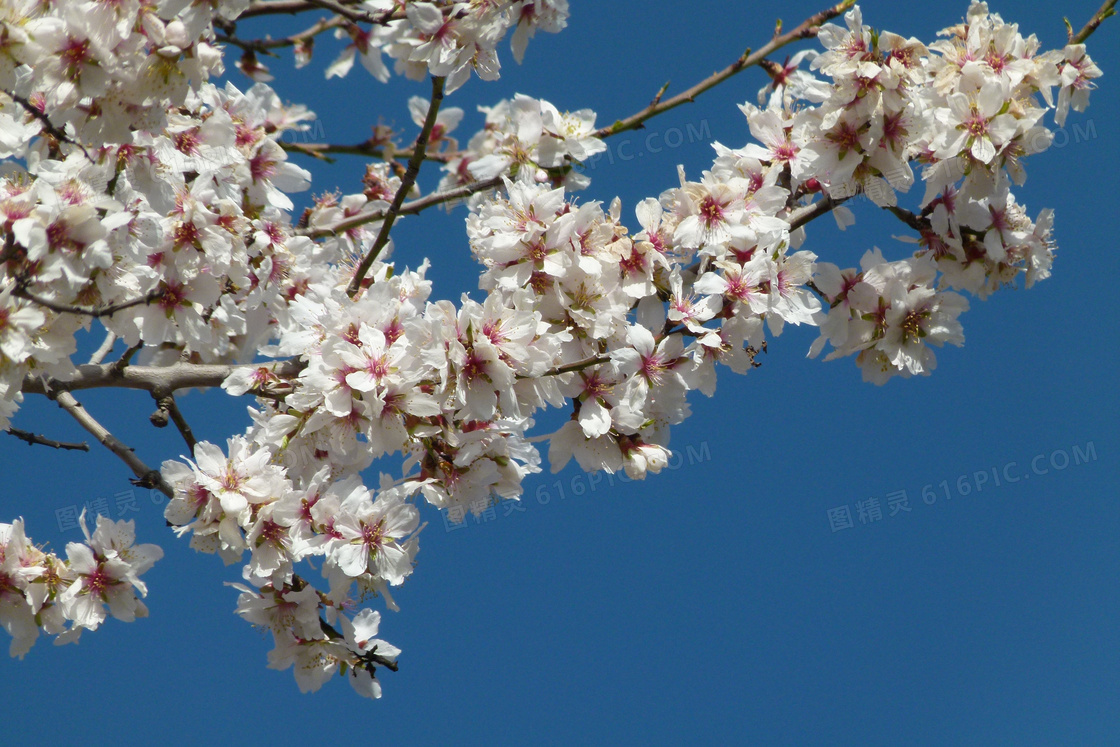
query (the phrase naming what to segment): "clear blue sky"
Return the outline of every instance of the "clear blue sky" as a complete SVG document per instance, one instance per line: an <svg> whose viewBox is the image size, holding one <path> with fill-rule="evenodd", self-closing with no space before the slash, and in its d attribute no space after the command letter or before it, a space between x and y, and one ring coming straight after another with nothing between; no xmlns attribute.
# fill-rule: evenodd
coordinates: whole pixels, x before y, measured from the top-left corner
<svg viewBox="0 0 1120 747"><path fill-rule="evenodd" d="M1030 291L1002 291L963 316L967 345L939 351L935 376L868 386L853 363L804 360L815 330L788 328L747 378L723 370L715 399L692 398L694 416L673 431L680 467L641 483L595 480L574 470L528 479L523 510L447 532L439 513L428 511L416 573L396 595L402 612L385 614L381 633L403 649L400 673L385 673L382 700L362 701L339 679L315 695L300 695L291 673L265 669L269 640L233 615L239 569L191 551L163 526L162 510L136 489L140 541L161 543L167 555L148 574L150 618L129 625L112 620L73 648L40 642L23 662L0 658L0 708L11 732L43 744L309 744L331 740L410 744L1120 744L1120 529L1116 371L1117 197L1120 192L1120 21L1117 17L1095 35L1089 50L1105 73L1085 115L1072 115L1055 148L1028 161L1029 182L1015 192L1031 211L1055 207L1058 252L1053 277ZM469 111L458 134L467 137L482 121L473 108L520 92L548 99L562 110L591 107L605 123L643 107L667 79L678 92L769 37L776 12L762 3L573 0L570 27L561 35L538 34L520 68L503 45L501 82L471 81L446 102ZM735 103L754 99L763 74L752 70L629 136L614 140L580 199L621 199L632 225L634 204L675 184L678 162L696 179L713 157L697 132L737 147L748 132ZM6 439L0 443L0 521L24 515L33 538L61 551L79 532L59 529L55 511L105 497L116 519L116 494L130 489L126 469L106 452L60 453ZM318 110L331 142L362 141L379 117L412 133L405 101L429 87L400 80L381 86L357 67L345 81L321 79L335 47L324 38L310 67L291 76L290 59L270 61L281 96ZM459 213L405 220L396 234L396 261L414 266L430 256L438 298L476 289ZM88 392L85 405L151 464L183 452L176 433L151 429L147 394ZM846 234L818 220L805 247L844 266L875 244L897 259L909 249L890 237L904 230L864 201ZM963 16L968 3L889 3L862 3L868 24L924 39ZM990 6L1055 48L1064 41L1062 13L1079 28L1100 3L1003 1ZM245 426L244 402L190 394L180 402L200 437L219 442ZM58 409L30 396L14 425L77 440L85 437ZM332 169L313 167L315 191L354 190L363 165L355 159ZM801 0L782 4L781 16L790 27L821 7ZM855 526L832 532L828 511L846 505ZM879 499L883 518L861 523L856 502ZM887 495L906 490L910 510L891 515Z"/></svg>

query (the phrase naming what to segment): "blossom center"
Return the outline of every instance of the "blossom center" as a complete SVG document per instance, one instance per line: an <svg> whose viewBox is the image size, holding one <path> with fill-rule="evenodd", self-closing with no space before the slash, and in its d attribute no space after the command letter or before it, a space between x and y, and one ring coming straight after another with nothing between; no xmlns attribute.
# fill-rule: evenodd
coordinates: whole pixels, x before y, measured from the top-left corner
<svg viewBox="0 0 1120 747"><path fill-rule="evenodd" d="M724 221L724 213L725 205L721 203L710 195L702 200L699 208L702 221L710 227Z"/></svg>

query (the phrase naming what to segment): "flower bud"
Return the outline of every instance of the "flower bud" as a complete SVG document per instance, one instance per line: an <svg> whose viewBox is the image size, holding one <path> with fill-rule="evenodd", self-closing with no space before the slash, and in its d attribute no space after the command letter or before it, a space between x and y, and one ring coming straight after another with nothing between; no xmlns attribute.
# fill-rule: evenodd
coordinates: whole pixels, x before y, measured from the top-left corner
<svg viewBox="0 0 1120 747"><path fill-rule="evenodd" d="M667 464L670 455L670 451L661 446L653 444L635 444L624 452L624 468L627 475L633 479L644 479L647 471L657 475Z"/></svg>

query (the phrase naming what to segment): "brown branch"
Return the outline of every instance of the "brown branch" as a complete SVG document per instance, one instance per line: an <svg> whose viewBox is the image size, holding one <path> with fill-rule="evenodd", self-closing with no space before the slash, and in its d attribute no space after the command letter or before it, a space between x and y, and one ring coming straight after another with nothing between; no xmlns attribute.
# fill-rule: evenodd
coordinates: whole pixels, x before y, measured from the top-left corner
<svg viewBox="0 0 1120 747"><path fill-rule="evenodd" d="M157 427L166 427L169 420L174 423L187 445L192 454L197 443L193 431L179 409L173 395L169 393L154 390L151 395L156 399L157 409L149 418L153 425Z"/></svg>
<svg viewBox="0 0 1120 747"><path fill-rule="evenodd" d="M430 195L404 204L397 215L408 215L417 214L430 207L458 200L476 193L495 188L502 184L502 175L471 183L443 192ZM350 217L321 228L298 230L295 234L315 239L338 234L371 222L381 220L387 211L376 211Z"/></svg>
<svg viewBox="0 0 1120 747"><path fill-rule="evenodd" d="M4 264L17 257L18 253L26 253L22 247L18 247L15 243L14 233L7 231L4 237L4 244L2 249L0 249L0 264Z"/></svg>
<svg viewBox="0 0 1120 747"><path fill-rule="evenodd" d="M641 128L646 120L685 103L692 102L695 97L745 69L758 64L773 52L795 41L816 36L821 25L843 13L854 4L855 0L843 0L837 4L812 16L787 33L775 36L765 45L753 53L748 49L739 59L723 70L716 73L680 94L663 101L657 98L641 111L598 130L595 135L601 139L624 131Z"/></svg>
<svg viewBox="0 0 1120 747"><path fill-rule="evenodd" d="M282 361L234 365L178 363L168 366L148 366L118 365L120 361L111 364L81 365L77 367L77 374L66 380L27 375L23 380L21 390L26 393L47 395L56 392L103 388L121 388L170 393L183 389L218 387L237 368L266 368L280 378L295 378L306 364L298 360L290 359Z"/></svg>
<svg viewBox="0 0 1120 747"><path fill-rule="evenodd" d="M124 351L119 359L113 363L109 365L110 370L118 374L123 371L129 366L134 355L144 347L144 343L141 339L136 344L129 347Z"/></svg>
<svg viewBox="0 0 1120 747"><path fill-rule="evenodd" d="M179 431L192 453L197 442L194 436L193 431L178 407L173 397L168 396L170 401L168 411L174 424Z"/></svg>
<svg viewBox="0 0 1120 747"><path fill-rule="evenodd" d="M652 107L656 106L661 100L670 85L671 81L666 81L658 91L650 102L649 106Z"/></svg>
<svg viewBox="0 0 1120 747"><path fill-rule="evenodd" d="M84 146L71 138L62 130L53 124L47 115L33 105L29 101L6 89L1 91L17 103L30 115L41 123L45 132L59 142L67 143L78 148L92 164L97 164L96 160L92 158Z"/></svg>
<svg viewBox="0 0 1120 747"><path fill-rule="evenodd" d="M378 18L362 11L353 9L333 0L307 0L309 4L325 10L329 10L354 22L362 22L374 24L383 23Z"/></svg>
<svg viewBox="0 0 1120 747"><path fill-rule="evenodd" d="M76 443L60 441L48 438L42 435L38 435L28 431L9 426L6 432L15 437L31 445L38 444L64 450L77 450L89 452L89 448L88 444L84 442Z"/></svg>
<svg viewBox="0 0 1120 747"><path fill-rule="evenodd" d="M437 76L432 76L432 94L424 124L418 137L406 171L392 203L385 216L379 233L374 243L361 261L347 289L347 293L352 299L360 292L362 280L389 239L389 233L403 205L405 197L415 182L424 159L427 145L436 120L443 97L445 78Z"/></svg>
<svg viewBox="0 0 1120 747"><path fill-rule="evenodd" d="M255 2L250 4L248 8L238 16L236 20L240 20L256 16L275 14L295 14L316 8L304 0L273 0L271 1Z"/></svg>
<svg viewBox="0 0 1120 747"><path fill-rule="evenodd" d="M100 308L89 308L53 302L35 295L28 288L25 280L18 280L12 294L58 313L68 313L86 316L93 318L109 317L120 311L140 305L147 305L162 298L163 290L155 290L142 297Z"/></svg>
<svg viewBox="0 0 1120 747"><path fill-rule="evenodd" d="M388 153L374 138L364 142L352 145L348 145L325 143L305 143L278 141L282 148L288 151L300 153L325 160L325 154L332 153L347 154L380 159L388 161L393 160L411 159L415 152L415 148L397 149ZM459 152L433 153L425 152L424 160L442 163L446 163L459 156Z"/></svg>
<svg viewBox="0 0 1120 747"><path fill-rule="evenodd" d="M810 205L791 212L785 219L790 225L792 231L830 212L847 201L850 197L837 199L826 196L824 198Z"/></svg>
<svg viewBox="0 0 1120 747"><path fill-rule="evenodd" d="M919 217L910 211L896 206L888 206L884 208L891 213L901 221L919 233L930 228L929 220Z"/></svg>
<svg viewBox="0 0 1120 747"><path fill-rule="evenodd" d="M236 20L240 20L258 16L282 14L296 14L313 10L331 10L353 20L358 20L380 25L385 25L392 21L404 18L406 13L395 7L380 16L371 16L351 8L359 2L335 2L328 0L261 0L250 5Z"/></svg>
<svg viewBox="0 0 1120 747"><path fill-rule="evenodd" d="M69 391L53 391L47 394L52 399L103 445L119 457L133 472L137 477L131 482L138 486L158 489L169 498L173 496L173 491L163 479L158 470L152 469L137 456L132 449L121 442L85 410Z"/></svg>
<svg viewBox="0 0 1120 747"><path fill-rule="evenodd" d="M1115 7L1117 0L1107 0L1096 13L1076 35L1070 34L1069 39L1069 44L1080 44L1085 42L1095 31L1105 19L1117 13Z"/></svg>
<svg viewBox="0 0 1120 747"><path fill-rule="evenodd" d="M430 207L437 205L455 201L474 194L480 192L495 188L503 183L503 174L484 180L474 182L440 193L436 193L424 198L420 198L404 205L399 212L403 215L417 214Z"/></svg>
<svg viewBox="0 0 1120 747"><path fill-rule="evenodd" d="M687 101L742 69L751 65L757 64L773 51L797 39L815 36L820 25L843 12L853 4L855 0L844 0L837 5L813 16L788 33L776 37L768 44L752 55L746 55L729 68L676 97L663 102L656 98L649 107L631 117L599 130L595 135L605 137L630 129L636 129L647 119ZM396 215L416 214L432 206L454 201L499 186L502 182L502 176L475 182L441 193L436 193L402 205ZM385 218L389 211L375 211L368 213L349 217L325 227L299 230L296 234L315 239L335 235ZM814 219L815 214L806 218L804 222ZM834 204L824 210L830 210Z"/></svg>
<svg viewBox="0 0 1120 747"><path fill-rule="evenodd" d="M609 356L596 356L561 366L555 367L541 374L539 378L543 378L581 370L602 363L610 362ZM517 379L530 378L526 376L516 375Z"/></svg>
<svg viewBox="0 0 1120 747"><path fill-rule="evenodd" d="M399 667L398 663L378 654L374 650L367 652L353 652L361 659L367 662L372 663L390 670L397 673ZM329 639L336 641L345 641L343 634L320 617L320 626Z"/></svg>
<svg viewBox="0 0 1120 747"><path fill-rule="evenodd" d="M234 25L230 24L227 31L223 34L216 34L217 41L237 46L242 49L256 51L268 54L273 54L270 50L284 47L297 46L312 39L322 32L341 25L345 21L339 16L333 16L328 18L323 18L303 31L285 37L275 38L267 37L259 39L241 39L235 36L233 31Z"/></svg>
<svg viewBox="0 0 1120 747"><path fill-rule="evenodd" d="M294 14L321 9L320 7L306 0L261 0L263 1L250 3L249 7L237 17L238 21L249 18L259 16L282 14Z"/></svg>

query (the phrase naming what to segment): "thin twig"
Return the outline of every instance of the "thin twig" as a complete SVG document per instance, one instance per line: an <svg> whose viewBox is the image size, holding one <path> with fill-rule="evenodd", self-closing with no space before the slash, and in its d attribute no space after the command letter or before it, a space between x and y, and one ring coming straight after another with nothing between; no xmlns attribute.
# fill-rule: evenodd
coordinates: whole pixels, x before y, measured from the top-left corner
<svg viewBox="0 0 1120 747"><path fill-rule="evenodd" d="M95 351L87 363L94 364L100 364L112 349L118 339L116 333L108 331L104 340L100 347Z"/></svg>
<svg viewBox="0 0 1120 747"><path fill-rule="evenodd" d="M325 154L331 153L348 154L387 160L398 160L411 159L415 153L415 148L406 148L392 151L391 155L382 146L373 139L353 145L322 143L304 143L279 141L280 146L288 151L300 153L321 159L325 159ZM445 164L459 156L459 152L431 153L425 152L424 160Z"/></svg>
<svg viewBox="0 0 1120 747"><path fill-rule="evenodd" d="M107 369L115 374L123 374L126 368L130 366L131 358L145 346L142 340L127 348L118 360L108 366Z"/></svg>
<svg viewBox="0 0 1120 747"><path fill-rule="evenodd" d="M333 0L306 0L312 5L321 8L325 10L329 10L354 22L362 22L376 24L380 22L378 18L366 13L346 6Z"/></svg>
<svg viewBox="0 0 1120 747"><path fill-rule="evenodd" d="M136 477L132 482L137 486L158 489L169 498L173 496L173 491L163 479L158 470L152 469L137 456L132 449L124 444L88 413L81 403L68 391L59 391L48 394L64 410L68 413L103 445L119 457L132 470Z"/></svg>
<svg viewBox="0 0 1120 747"><path fill-rule="evenodd" d="M58 449L67 450L72 450L89 451L89 447L87 443L83 442L74 443L60 441L17 428L9 426L6 432L15 437L26 442L30 445L38 444Z"/></svg>
<svg viewBox="0 0 1120 747"><path fill-rule="evenodd" d="M179 409L173 395L169 393L153 392L153 396L156 400L158 408L157 413L170 418L183 438L192 454L197 442L189 424ZM154 418L152 423L161 427L166 424L166 419L161 423L157 423Z"/></svg>
<svg viewBox="0 0 1120 747"><path fill-rule="evenodd" d="M398 672L398 663L379 654L375 651L356 653L360 658L394 672ZM320 617L320 627L327 635L330 640L341 641L345 640L343 634Z"/></svg>
<svg viewBox="0 0 1120 747"><path fill-rule="evenodd" d="M238 16L237 21L257 16L283 14L289 14L294 15L299 13L321 9L321 7L305 0L265 0L258 2L252 2L247 9Z"/></svg>
<svg viewBox="0 0 1120 747"><path fill-rule="evenodd" d="M474 182L443 192L434 194L406 203L397 211L398 215L416 214L433 206L455 201L479 192L495 188L502 184L503 177L499 175L485 180ZM359 214L321 228L296 230L295 234L315 239L339 234L357 227L380 220L385 217L388 211L374 211L369 213Z"/></svg>
<svg viewBox="0 0 1120 747"><path fill-rule="evenodd" d="M438 76L432 76L432 94L426 117L422 129L414 147L413 154L390 208L385 216L378 235L374 243L361 261L347 289L347 294L353 299L360 290L362 281L379 254L389 240L389 233L403 205L405 197L412 188L424 160L425 151L443 99L445 78Z"/></svg>
<svg viewBox="0 0 1120 747"><path fill-rule="evenodd" d="M661 100L670 85L671 81L666 81L658 91L654 97L648 105L652 107L657 105Z"/></svg>
<svg viewBox="0 0 1120 747"><path fill-rule="evenodd" d="M140 305L147 305L162 298L163 290L154 290L142 297L100 308L91 308L57 303L40 297L34 294L29 290L25 281L17 280L16 286L13 290L13 295L23 298L43 307L59 313L68 313L86 316L93 318L109 317L120 311Z"/></svg>
<svg viewBox="0 0 1120 747"><path fill-rule="evenodd" d="M930 225L928 219L920 218L910 211L896 206L887 206L886 209L901 221L920 233L925 230L929 229Z"/></svg>
<svg viewBox="0 0 1120 747"><path fill-rule="evenodd" d="M29 114L41 123L45 132L58 141L70 144L78 148L91 163L97 163L82 144L69 137L66 133L51 122L48 116L33 105L29 101L4 88L3 93L10 97L13 101L17 103Z"/></svg>
<svg viewBox="0 0 1120 747"><path fill-rule="evenodd" d="M314 24L301 32L280 38L242 39L235 36L233 30L234 24L228 24L225 34L216 34L217 41L237 46L242 49L252 50L272 55L272 49L296 46L311 40L320 33L343 24L345 20L339 16L333 16L326 18L322 18Z"/></svg>
<svg viewBox="0 0 1120 747"><path fill-rule="evenodd" d="M1097 12L1076 35L1071 35L1069 39L1069 44L1080 44L1085 42L1095 31L1105 19L1116 14L1115 7L1117 0L1107 0Z"/></svg>
<svg viewBox="0 0 1120 747"><path fill-rule="evenodd" d="M838 4L812 16L787 33L775 36L765 45L753 53L748 49L739 59L723 70L716 73L680 94L663 101L658 97L641 111L598 130L595 134L599 139L625 131L640 128L646 120L685 103L692 102L695 97L745 69L758 64L773 52L795 41L816 36L821 25L843 13L854 4L855 0L843 0Z"/></svg>
<svg viewBox="0 0 1120 747"><path fill-rule="evenodd" d="M774 39L754 54L746 54L727 69L698 84L684 93L663 102L657 96L645 110L597 131L595 136L602 138L640 127L645 120L693 99L696 95L711 88L742 69L757 64L773 51L797 39L815 36L820 25L843 12L853 4L855 0L845 0L837 5L813 16L791 31ZM442 193L438 193L406 203L397 211L397 215L414 214L432 206L449 202L496 187L502 183L502 177L498 176L490 179L474 182ZM354 228L383 219L389 211L376 211L346 218L328 226L312 229L302 229L296 234L315 239L339 234Z"/></svg>
<svg viewBox="0 0 1120 747"><path fill-rule="evenodd" d="M17 247L13 232L7 231L4 237L4 244L2 249L0 249L0 264L4 264L16 258L18 254L25 254L25 250L21 247Z"/></svg>
<svg viewBox="0 0 1120 747"><path fill-rule="evenodd" d="M596 356L579 361L552 368L541 374L539 378L543 378L581 370L602 363L609 362L610 358L607 356ZM520 379L531 377L517 375L516 378Z"/></svg>

